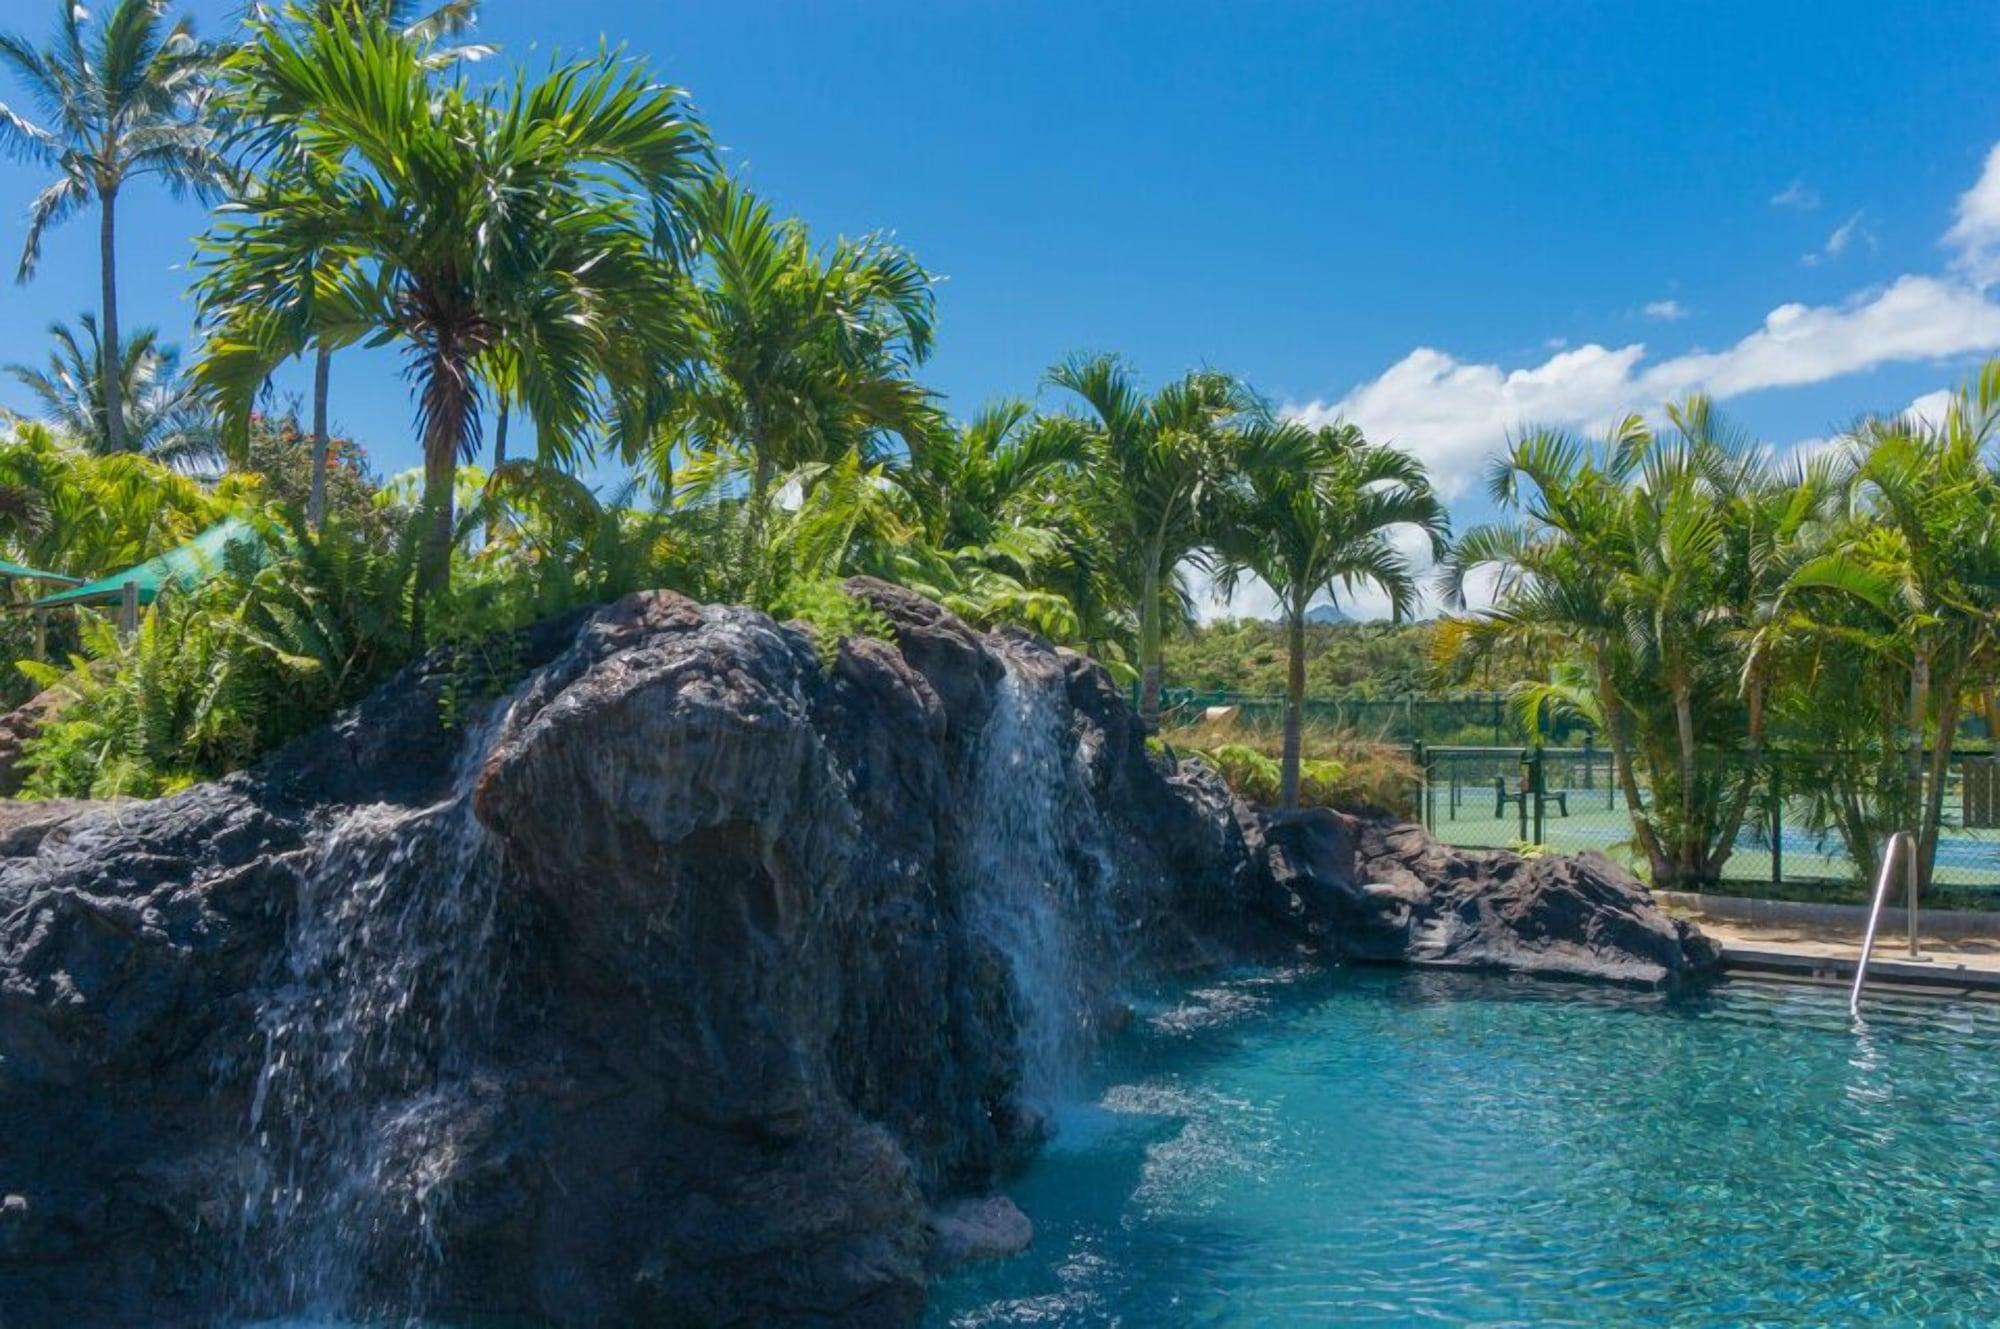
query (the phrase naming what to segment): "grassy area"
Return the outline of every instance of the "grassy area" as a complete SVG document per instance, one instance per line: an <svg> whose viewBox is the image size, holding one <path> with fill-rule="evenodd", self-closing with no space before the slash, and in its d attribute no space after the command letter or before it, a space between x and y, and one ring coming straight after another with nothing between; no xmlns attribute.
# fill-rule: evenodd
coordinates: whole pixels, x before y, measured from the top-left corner
<svg viewBox="0 0 2000 1329"><path fill-rule="evenodd" d="M1406 817L1416 815L1419 774L1406 747L1378 742L1347 729L1308 724L1303 733L1300 800L1303 805L1343 808L1378 807ZM1159 740L1176 753L1199 756L1217 769L1241 797L1268 807L1278 802L1281 735L1276 730L1230 722L1199 721L1163 728Z"/></svg>

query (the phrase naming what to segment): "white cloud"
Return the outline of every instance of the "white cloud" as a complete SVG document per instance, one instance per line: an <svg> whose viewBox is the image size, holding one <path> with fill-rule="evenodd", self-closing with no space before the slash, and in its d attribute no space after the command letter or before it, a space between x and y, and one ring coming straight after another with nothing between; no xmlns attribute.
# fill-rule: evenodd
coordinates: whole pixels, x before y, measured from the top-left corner
<svg viewBox="0 0 2000 1329"><path fill-rule="evenodd" d="M1213 581L1189 562L1180 568L1192 588L1200 617L1206 622L1222 617L1273 620L1279 614L1277 598L1264 582L1253 577L1239 583L1233 598L1223 599ZM1390 539L1416 572L1419 589L1419 603L1413 618L1432 617L1444 607L1434 592L1435 567L1428 536L1415 527L1403 526L1391 529ZM1335 598L1340 608L1356 620L1388 620L1392 614L1388 594L1372 583L1363 583L1351 590L1341 586ZM1491 605L1498 574L1483 570L1469 577L1465 596L1470 607L1481 608ZM1321 596L1314 603L1324 603L1327 597Z"/></svg>
<svg viewBox="0 0 2000 1329"><path fill-rule="evenodd" d="M1944 243L1958 251L1954 265L1983 288L2000 281L2000 144L1996 144L1988 153L1981 176L1958 200L1954 223L1943 238Z"/></svg>
<svg viewBox="0 0 2000 1329"><path fill-rule="evenodd" d="M1906 419L1932 427L1942 426L1951 404L1957 395L1949 389L1938 389L1915 398L1901 413Z"/></svg>
<svg viewBox="0 0 2000 1329"><path fill-rule="evenodd" d="M1420 346L1336 400L1289 407L1287 413L1316 425L1340 418L1355 422L1374 439L1408 448L1427 464L1442 495L1450 502L1472 491L1487 458L1524 427L1544 425L1598 431L1629 411L1655 414L1666 401L1697 390L1722 400L1759 391L1827 382L1894 363L1937 363L1960 356L2000 351L2000 291L1989 298L1987 286L2000 283L2000 145L1995 145L1979 181L1959 201L1956 220L1943 240L1956 251L1957 276L1909 275L1830 304L1786 303L1771 310L1758 327L1719 351L1697 349L1653 360L1646 344L1570 346L1556 338L1541 363L1518 368L1461 360L1435 346ZM1835 254L1872 238L1858 213L1828 239ZM1906 410L1929 420L1940 414L1949 394L1934 391L1917 398ZM1357 595L1349 609L1357 618L1386 614L1386 601L1374 593ZM1775 206L1807 207L1818 199L1796 181L1772 201ZM1274 602L1258 587L1229 612L1268 615ZM1795 443L1789 452L1803 456L1831 444L1817 437ZM1491 588L1473 587L1470 597L1482 602Z"/></svg>
<svg viewBox="0 0 2000 1329"><path fill-rule="evenodd" d="M1943 423L1948 409L1956 394L1948 389L1939 389L1917 396L1897 415L1915 423L1934 427ZM1829 436L1817 436L1799 440L1776 454L1785 459L1808 462L1821 454L1844 446L1852 435L1843 433Z"/></svg>
<svg viewBox="0 0 2000 1329"><path fill-rule="evenodd" d="M1669 298L1650 302L1643 306L1642 312L1647 318L1664 322L1676 321L1687 317L1690 311L1677 300Z"/></svg>
<svg viewBox="0 0 2000 1329"><path fill-rule="evenodd" d="M1768 200L1773 207L1786 207L1801 210L1812 210L1819 206L1820 198L1817 192L1808 186L1800 179L1796 179Z"/></svg>
<svg viewBox="0 0 2000 1329"><path fill-rule="evenodd" d="M1821 250L1803 255L1800 261L1807 266L1814 266L1840 257L1858 240L1864 242L1872 249L1877 245L1873 232L1864 225L1864 214L1857 211L1833 231Z"/></svg>
<svg viewBox="0 0 2000 1329"><path fill-rule="evenodd" d="M1613 349L1594 344L1555 353L1538 366L1508 371L1495 364L1461 362L1444 351L1422 346L1333 404L1314 402L1292 412L1312 425L1342 418L1355 422L1374 439L1406 447L1428 463L1439 489L1450 500L1469 489L1479 463L1512 431L1528 423L1573 424L1592 422L1615 411L1630 391L1635 368L1646 352L1642 344Z"/></svg>
<svg viewBox="0 0 2000 1329"><path fill-rule="evenodd" d="M1355 422L1373 438L1410 449L1430 466L1441 493L1453 500L1470 491L1481 464L1513 432L1535 425L1600 429L1628 411L1652 412L1668 400L1699 389L1721 400L1764 389L1819 383L1893 362L1923 362L2000 348L2000 304L1958 282L1927 276L1907 276L1836 305L1785 304L1771 311L1760 327L1722 351L1694 351L1647 364L1646 345L1636 343L1614 349L1592 343L1552 355L1537 366L1508 370L1497 364L1460 361L1444 351L1422 346L1335 402L1315 401L1290 412L1315 425L1340 417Z"/></svg>

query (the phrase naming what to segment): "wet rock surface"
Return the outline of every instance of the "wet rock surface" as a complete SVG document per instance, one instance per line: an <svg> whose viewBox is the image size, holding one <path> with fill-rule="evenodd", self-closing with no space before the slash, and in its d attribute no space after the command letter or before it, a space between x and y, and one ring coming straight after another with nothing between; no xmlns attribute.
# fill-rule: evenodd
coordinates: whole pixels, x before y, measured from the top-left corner
<svg viewBox="0 0 2000 1329"><path fill-rule="evenodd" d="M1387 818L1308 810L1287 816L1269 815L1262 828L1272 912L1285 916L1336 954L1355 961L1508 971L1665 988L1709 977L1720 967L1720 948L1691 924L1667 916L1631 874L1601 854L1524 856L1507 851L1460 849L1437 842L1422 827Z"/></svg>
<svg viewBox="0 0 2000 1329"><path fill-rule="evenodd" d="M1657 915L1607 863L1459 854L1406 829L1327 814L1267 818L1239 804L1209 771L1156 758L1110 677L1089 661L1019 634L981 634L908 591L860 579L849 584L895 627L895 642L852 640L827 655L804 627L656 592L522 634L515 652L527 675L476 724L448 732L442 702L464 679L440 659L413 666L352 712L253 771L158 802L0 808L0 1325L197 1325L305 1311L599 1325L912 1325L935 1268L1019 1248L1033 1229L993 1188L1044 1138L1033 1049L1116 1032L1121 984L1237 959L1299 955L1487 965L1660 983L1698 971L1701 945ZM1022 954L1048 938L993 930L993 859L1013 851L980 823L1016 771L991 751L1027 719L1061 769L1034 861L1065 934L1053 958Z"/></svg>
<svg viewBox="0 0 2000 1329"><path fill-rule="evenodd" d="M0 822L0 1195L0 1319L11 1329L45 1325L197 1324L298 1310L515 1316L561 1324L913 1324L933 1262L1026 1239L987 1209L932 1226L938 1207L985 1191L1042 1138L1044 1115L1023 1089L1023 994L1009 958L968 922L975 900L976 785L1003 678L1027 679L1073 757L1074 800L1050 853L1116 951L1071 957L1104 985L1067 994L1079 1011L1107 1009L1117 980L1291 943L1256 915L1244 831L1226 794L1155 763L1112 682L1089 662L1019 635L988 637L906 591L854 584L896 627L896 642L849 641L825 664L808 629L656 592L526 635L517 653L530 673L461 772L467 737L441 725L448 667L415 666L351 714L250 773L158 802L9 808ZM441 908L478 878L496 896L490 916ZM475 850L461 846L460 802L477 822Z"/></svg>

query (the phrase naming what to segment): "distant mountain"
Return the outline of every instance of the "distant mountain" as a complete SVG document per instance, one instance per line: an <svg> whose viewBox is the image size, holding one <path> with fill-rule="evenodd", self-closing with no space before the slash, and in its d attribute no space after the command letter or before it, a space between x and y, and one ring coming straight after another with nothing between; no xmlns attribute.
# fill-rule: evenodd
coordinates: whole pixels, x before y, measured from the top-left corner
<svg viewBox="0 0 2000 1329"><path fill-rule="evenodd" d="M1348 624L1355 621L1342 610L1331 604L1312 607L1306 613L1305 620L1308 625L1331 625ZM1266 621L1273 625L1281 625L1283 621L1281 616L1275 615Z"/></svg>

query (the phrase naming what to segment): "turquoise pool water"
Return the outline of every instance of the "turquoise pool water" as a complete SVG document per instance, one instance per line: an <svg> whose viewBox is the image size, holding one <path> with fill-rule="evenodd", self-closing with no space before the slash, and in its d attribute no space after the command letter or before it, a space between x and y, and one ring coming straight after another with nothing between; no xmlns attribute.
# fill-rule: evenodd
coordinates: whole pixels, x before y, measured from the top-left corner
<svg viewBox="0 0 2000 1329"><path fill-rule="evenodd" d="M1267 1326L1351 1324L1992 1325L2000 1322L2000 1007L1882 999L1861 1029L1847 1022L1843 992L1738 983L1683 999L1492 977L1349 970L1325 974L1251 974L1165 997L1145 1009L1077 1104L1061 1114L1061 1136L1008 1190L1037 1225L1035 1245L1013 1260L966 1269L939 1286L929 1323L936 1326Z"/></svg>

